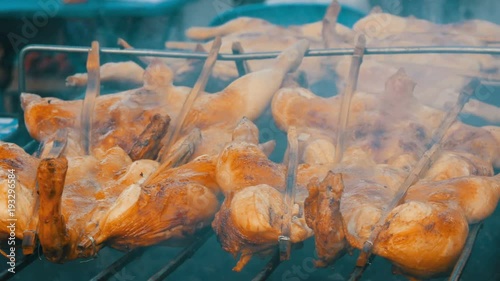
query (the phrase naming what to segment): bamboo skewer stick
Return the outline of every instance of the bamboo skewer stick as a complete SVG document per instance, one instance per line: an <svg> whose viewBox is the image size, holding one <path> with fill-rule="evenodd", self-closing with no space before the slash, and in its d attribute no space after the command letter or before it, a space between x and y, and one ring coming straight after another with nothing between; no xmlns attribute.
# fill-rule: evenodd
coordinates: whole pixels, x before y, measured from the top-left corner
<svg viewBox="0 0 500 281"><path fill-rule="evenodd" d="M166 137L166 143L162 150L169 151L171 147L175 142L178 138L183 127L186 118L196 99L204 90L208 81L209 77L217 58L222 42L220 37L216 37L200 75L197 81L186 99L180 112L175 121L172 125ZM161 158L165 153L160 152L160 157L158 161L163 162L164 158Z"/></svg>
<svg viewBox="0 0 500 281"><path fill-rule="evenodd" d="M349 74L347 84L341 99L341 106L339 114L339 119L334 163L337 164L341 162L343 154L345 148L346 128L347 126L352 98L356 90L360 67L362 62L365 48L366 42L364 35L360 35L357 40L353 57L352 58Z"/></svg>
<svg viewBox="0 0 500 281"><path fill-rule="evenodd" d="M250 68L247 61L246 60L244 61L235 61L236 66L240 77L250 72ZM232 43L232 53L235 54L243 54L244 52L244 50L240 42L238 41Z"/></svg>
<svg viewBox="0 0 500 281"><path fill-rule="evenodd" d="M92 136L92 126L94 118L94 112L96 100L100 93L100 60L99 55L100 50L98 41L94 41L88 55L87 66L88 78L86 91L81 114L81 141L82 147L87 155L91 154Z"/></svg>
<svg viewBox="0 0 500 281"><path fill-rule="evenodd" d="M284 199L285 210L281 226L281 234L279 237L279 244L280 260L282 261L290 259L291 249L291 236L292 214L295 202L296 180L298 164L298 137L296 128L293 126L288 129L288 162L286 182L286 189Z"/></svg>
<svg viewBox="0 0 500 281"><path fill-rule="evenodd" d="M140 66L145 69L152 61L152 59L147 57L143 57L131 56L130 57L134 62ZM121 38L119 38L117 42L118 45L123 49L134 49L128 42Z"/></svg>
<svg viewBox="0 0 500 281"><path fill-rule="evenodd" d="M149 184L151 182L159 175L165 171L173 167L176 167L185 163L193 154L197 146L201 140L201 133L199 129L195 128L188 135L178 148L172 154L163 156L164 161L156 171L146 180L145 185Z"/></svg>

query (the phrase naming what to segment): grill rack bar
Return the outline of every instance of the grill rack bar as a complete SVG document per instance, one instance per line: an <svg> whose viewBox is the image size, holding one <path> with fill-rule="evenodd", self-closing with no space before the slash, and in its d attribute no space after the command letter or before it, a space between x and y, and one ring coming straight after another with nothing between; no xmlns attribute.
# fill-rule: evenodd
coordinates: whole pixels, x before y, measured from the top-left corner
<svg viewBox="0 0 500 281"><path fill-rule="evenodd" d="M125 254L121 257L116 260L110 265L95 276L89 281L101 281L108 280L114 276L112 275L114 275L135 259L141 256L144 252L145 248L137 248L135 249L130 251Z"/></svg>
<svg viewBox="0 0 500 281"><path fill-rule="evenodd" d="M171 260L162 268L156 273L147 280L149 281L158 281L163 280L172 273L187 260L193 255L194 255L199 248L211 237L213 233L211 230L208 230L203 233L201 237L198 238L189 245L183 249L180 253L177 254L175 258Z"/></svg>
<svg viewBox="0 0 500 281"><path fill-rule="evenodd" d="M451 46L425 46L423 47L399 47L365 48L365 55L425 54L475 54L500 55L500 47ZM20 94L26 91L26 74L24 66L24 61L25 57L29 52L38 51L72 53L87 53L90 49L90 47L47 45L38 44L25 46L19 54L18 69L18 90ZM101 53L109 54L124 55L131 57L143 56L176 58L185 59L206 59L209 54L196 52L186 52L166 50L132 49L108 48L101 48ZM234 61L239 65L247 60L258 60L271 59L277 57L281 52L260 52L256 53L224 54L219 54L217 60L228 61ZM179 255L157 274L164 273L162 279L172 272L199 249L208 238L198 240L199 246L191 250L190 249L196 242L190 245L182 251ZM331 49L320 49L310 50L306 52L305 57L328 56L345 56L354 54L354 48L333 48ZM454 269L452 277L460 275L466 263L473 246L479 229L474 228L470 237L470 246L465 249L461 256L460 261L464 264L457 264ZM255 281L267 279L280 264L279 259L279 255L274 254L268 263L252 280ZM6 139L11 142L20 136L28 136L24 121L24 116L21 111L18 118L19 126L13 134ZM36 258L29 256L20 262L20 266L15 268L19 271L25 268ZM119 264L122 259L128 261L127 254L114 262ZM33 147L37 143L32 141L27 146ZM5 272L0 275L0 280L2 280ZM152 280L162 280L160 279L149 279Z"/></svg>
<svg viewBox="0 0 500 281"><path fill-rule="evenodd" d="M365 48L365 55L383 55L406 54L477 54L500 55L500 47L482 47L460 46L430 46L426 47L399 47ZM209 54L198 52L186 52L166 50L132 49L108 48L101 48L101 53L134 56L168 57L172 58L189 59L206 59ZM20 51L18 67L19 71L19 93L25 92L25 78L24 59L27 53L34 51L81 53L87 53L91 47L60 46L56 45L46 45L39 44L35 45L28 45ZM281 52L260 52L256 53L226 54L219 54L217 60L228 61L235 61L256 60L271 59L278 56ZM354 54L354 48L335 48L331 49L314 49L306 52L305 57L322 56L345 56Z"/></svg>
<svg viewBox="0 0 500 281"><path fill-rule="evenodd" d="M2 272L0 274L0 280L8 280L13 277L15 276L15 274L21 271L27 267L33 262L37 259L37 255L33 254L34 255L25 256L19 261L16 262L15 269L15 273L12 273L6 269Z"/></svg>

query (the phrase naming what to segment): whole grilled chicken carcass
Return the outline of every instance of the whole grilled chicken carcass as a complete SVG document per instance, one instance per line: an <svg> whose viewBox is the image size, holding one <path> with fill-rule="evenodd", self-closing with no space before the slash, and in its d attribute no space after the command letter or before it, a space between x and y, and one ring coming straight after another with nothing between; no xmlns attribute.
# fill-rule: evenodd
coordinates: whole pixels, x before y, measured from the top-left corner
<svg viewBox="0 0 500 281"><path fill-rule="evenodd" d="M1 150L0 161L5 169L15 169L16 181L16 237L20 239L24 238L25 231L33 231L37 233L46 257L53 262L60 262L94 255L102 245L94 245L90 248L78 247L81 241L88 238L87 228L96 226L94 218L98 216L111 205L120 195L125 187L143 182L158 166L158 162L150 160L142 160L133 162L123 150L117 147L105 151L95 150L95 156L81 156L39 159L27 154L20 148L13 144L1 143ZM2 224L9 223L8 216L8 210L2 208ZM7 194L8 174L2 174L2 186ZM2 226L2 232L7 232Z"/></svg>
<svg viewBox="0 0 500 281"><path fill-rule="evenodd" d="M408 74L416 83L414 94L417 99L422 103L428 106L441 110L446 110L455 102L458 97L457 93L466 85L469 83L475 73L461 73L456 69L452 69L443 64L431 67L421 64L416 64L410 61L400 62L388 60L377 60L374 58L366 58L363 62L359 75L357 87L358 91L367 92L378 92L383 91L386 81L400 68L404 68ZM493 124L500 124L500 107L483 102L479 99L471 99L465 106L462 112L464 114L477 116ZM350 61L344 59L339 62L336 68L336 72L339 77L339 88L342 92L344 82L347 77ZM486 86L482 86L478 90L478 98L491 91L491 87ZM415 57L416 60L421 60L421 57ZM470 67L465 67L466 70L470 70ZM441 93L438 95L434 94L437 92Z"/></svg>
<svg viewBox="0 0 500 281"><path fill-rule="evenodd" d="M500 26L490 22L481 20L467 20L459 23L447 24L438 24L425 20L412 17L405 18L395 15L387 13L371 13L356 23L353 28L355 31L367 33L370 37L382 39L389 38L395 34L399 34L403 33L416 35L439 34L443 37L451 35L457 35L471 37L484 43L487 43L500 36Z"/></svg>
<svg viewBox="0 0 500 281"><path fill-rule="evenodd" d="M461 54L406 54L402 55L392 54L365 57L360 72L357 87L360 91L378 92L383 90L385 81L399 68L403 68L417 83L415 94L423 103L441 110L445 110L449 104L453 104L457 97L456 93L468 83L472 77L480 77L484 79L493 79L497 76L500 65L498 60L493 56L489 55ZM404 18L384 13L373 13L362 19L355 24L352 32L358 32L367 36L367 47L445 46L486 46L485 42L472 33L462 32L447 32L459 26L437 25L428 21L412 18ZM473 114L493 123L500 123L500 108L483 102L478 99L470 102L464 109L464 113ZM333 67L338 76L338 87L341 92L343 88L349 71L350 59L346 57L339 60ZM463 22L464 29L480 23L472 21ZM486 86L481 92L490 91ZM352 36L345 38L348 42ZM500 29L496 26L498 34ZM437 96L435 92L441 92ZM336 36L344 36L340 34Z"/></svg>
<svg viewBox="0 0 500 281"><path fill-rule="evenodd" d="M275 163L269 160L266 155L258 146L258 134L251 134L254 138L242 138L235 136L232 143L228 144L218 158L216 171L217 181L226 197L212 225L223 248L235 256L242 255L233 270L239 271L246 265L253 255L265 255L278 243L278 238L281 234L281 227L286 206L284 200L286 169L284 165ZM333 151L323 151L319 149L324 146L322 142L316 142L309 145L305 154L316 162L311 164L305 163L299 165L297 173L297 187L291 227L291 241L295 243L303 241L312 235L312 231L306 224L303 214L304 200L307 195L305 186L311 179L316 178L322 179L331 167L328 163L316 163L325 156L314 154L318 152L333 153ZM256 128L248 127L252 131L256 131Z"/></svg>
<svg viewBox="0 0 500 281"><path fill-rule="evenodd" d="M346 147L342 160L333 170L333 175L320 182L311 183L305 210L308 225L314 230L319 258L317 265L324 266L332 262L344 252L347 246L361 249L382 215L384 209L395 196L400 186L425 151L431 137L444 117L444 113L421 105L412 96L414 82L400 70L387 81L385 93L375 100L367 94L355 93L352 100ZM498 127L493 126L478 128L455 122L446 135L442 145L443 149L423 179L429 182L441 183L467 177L478 177L490 183L494 167L498 166L500 142ZM294 126L319 130L335 139L337 132L337 115L329 113L338 111L340 101L338 97L320 98L303 89L287 90L277 94L273 101L273 113L279 126L285 128ZM403 245L391 240L386 242L383 256L394 262L406 272L423 276L433 275L451 264L461 251L467 232L467 220L460 220L463 216L455 210L431 206L428 210L434 215L422 218L422 213L415 214L415 226L421 225L418 219L426 220L444 228L446 222L443 217L455 218L454 225L448 225L456 231L449 234L449 241L438 235L429 238L427 245L431 246L435 257L444 257L440 260L422 260L421 272L413 271L415 264L405 263L393 253L401 247L411 247L410 243ZM484 198L484 206L480 206L481 197L470 198L463 208L482 214L481 220L488 216L497 204L495 189L491 183L482 194L490 194L493 202ZM407 259L414 262L423 246L412 248L413 259ZM415 239L423 239L426 234L415 230ZM446 253L438 252L452 245L453 249ZM397 222L390 233L396 235L398 228ZM401 238L411 234L402 232ZM454 244L442 244L448 241ZM301 112L297 110L300 103ZM468 192L475 193L474 188ZM426 267L427 273L422 270Z"/></svg>
<svg viewBox="0 0 500 281"><path fill-rule="evenodd" d="M388 163L402 159L402 155L411 155L411 159L415 160L424 152L426 140L438 126L444 116L444 112L422 105L413 97L414 81L402 70L398 70L385 82L385 89L383 93L373 93L355 92L352 99L346 132L349 143L364 147L365 151L378 163ZM287 130L291 126L295 126L299 132L310 135L310 139L325 139L331 142L335 142L338 128L339 113L343 94L327 98L317 96L308 90L300 87L281 88L272 100L272 110L274 119L280 129Z"/></svg>
<svg viewBox="0 0 500 281"><path fill-rule="evenodd" d="M500 195L500 176L492 177L493 173L491 158L474 157L461 151L467 149L473 153L483 147L474 145L479 143L486 144L490 142L490 147L496 149L498 158L498 142L494 142L486 131L474 140L461 141L461 145L453 147L450 143L459 143L450 139L453 132L443 146L453 150L444 150L421 180L410 188L403 203L391 211L386 221L381 226L379 237L374 243L374 253L390 260L406 274L421 277L429 277L448 270L454 263L460 254L468 233L468 224L480 221L491 215L497 205ZM331 263L343 254L348 247L362 249L389 202L393 199L399 187L408 174L408 169L370 162L370 157L360 148L350 147L343 158L343 162L332 171L337 175L333 178L325 178L324 182L309 186L309 196L306 200L305 216L310 218L307 224L314 230L319 260L316 265L323 266ZM485 148L482 153L489 154Z"/></svg>
<svg viewBox="0 0 500 281"><path fill-rule="evenodd" d="M184 241L192 238L197 231L209 226L212 219L219 206L217 195L219 189L215 179L215 162L210 156L200 156L192 161L176 168L172 168L159 174L143 183L129 185L113 203L108 206L89 232L89 237L93 238L94 242L90 239L83 240L82 245L88 246L94 243L98 245L108 244L115 248L123 250L162 243L177 246Z"/></svg>
<svg viewBox="0 0 500 281"><path fill-rule="evenodd" d="M0 188L1 192L0 200L3 205L0 209L0 233L7 238L11 232L8 227L13 222L15 222L15 234L17 239L23 239L24 231L28 230L32 219L36 225L37 217L32 217L33 205L36 195L36 179L37 169L40 159L32 156L27 153L19 146L10 143L0 142ZM9 207L9 200L15 200L14 208ZM8 192L12 190L15 192Z"/></svg>
<svg viewBox="0 0 500 281"><path fill-rule="evenodd" d="M116 147L104 152L96 149L96 156L48 158L41 160L36 174L40 196L40 207L36 218L38 223L37 233L45 255L50 261L60 263L79 258L93 257L103 246L108 245L123 250L162 243L177 246L190 239L200 230L209 226L219 205L217 194L219 190L215 180L215 162L208 156L202 156L189 163L179 167L166 170L159 174L155 173L159 166L158 162L151 160L140 160L133 162L121 148ZM19 198L29 197L26 204L24 213L18 214L20 219L19 238L23 238L22 231L26 229L24 221L29 218L34 207L34 196L24 191Z"/></svg>
<svg viewBox="0 0 500 281"><path fill-rule="evenodd" d="M217 156L202 155L187 163L178 167L157 171L142 184L129 186L109 209L100 218L96 228L90 233L97 244L106 243L118 249L127 249L161 243L175 245L190 239L200 230L209 226L215 214L219 208L220 187L216 180L216 172ZM247 126L255 127L252 122L244 117L234 130L233 135L237 135L243 138L251 138L251 134L259 132L247 131ZM87 241L87 245L92 241Z"/></svg>
<svg viewBox="0 0 500 281"><path fill-rule="evenodd" d="M213 94L203 94L198 97L186 118L180 138L184 137L195 128L201 129L203 139L215 139L207 145L202 144L193 157L203 154L207 151L218 149L212 143L222 143L222 145L241 118L246 117L252 120L256 119L266 107L273 95L279 88L286 74L293 71L299 66L305 52L310 44L303 40L283 51L281 55L277 58L264 69L246 75L233 82L221 92ZM97 97L94 123L92 127L94 138L93 147L105 150L116 145L122 147L125 151L129 151L152 117L157 114L170 116L174 124L187 96L191 89L186 87L176 87L172 85L173 73L166 65L157 62L150 65L144 76L145 82L143 88ZM42 98L36 95L23 94L22 100L27 128L33 138L41 140L62 128L72 128L77 136L80 129L80 116L82 101L64 101L53 98ZM213 129L217 127L221 130Z"/></svg>

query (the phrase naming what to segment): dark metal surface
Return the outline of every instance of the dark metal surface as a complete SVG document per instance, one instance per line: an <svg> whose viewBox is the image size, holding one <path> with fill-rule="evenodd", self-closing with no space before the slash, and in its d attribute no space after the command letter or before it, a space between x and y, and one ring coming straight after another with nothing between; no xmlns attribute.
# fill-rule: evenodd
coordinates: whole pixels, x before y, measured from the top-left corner
<svg viewBox="0 0 500 281"><path fill-rule="evenodd" d="M147 280L149 281L156 281L163 280L174 271L194 254L210 237L214 233L211 231L206 231L202 236L197 239L188 246L184 248L181 252L156 273Z"/></svg>
<svg viewBox="0 0 500 281"><path fill-rule="evenodd" d="M137 248L127 253L120 258L118 259L90 280L91 281L101 281L108 280L114 276L112 275L114 275L135 259L141 256L144 251L144 248Z"/></svg>
<svg viewBox="0 0 500 281"><path fill-rule="evenodd" d="M262 269L252 280L253 281L261 281L266 280L280 264L280 253L281 252L277 251L276 252L272 257L268 263Z"/></svg>
<svg viewBox="0 0 500 281"><path fill-rule="evenodd" d="M8 280L14 276L17 273L23 270L24 269L34 261L36 260L37 256L35 255L30 255L24 257L16 262L15 269L15 273L12 273L7 270L9 269L4 270L0 275L0 280Z"/></svg>

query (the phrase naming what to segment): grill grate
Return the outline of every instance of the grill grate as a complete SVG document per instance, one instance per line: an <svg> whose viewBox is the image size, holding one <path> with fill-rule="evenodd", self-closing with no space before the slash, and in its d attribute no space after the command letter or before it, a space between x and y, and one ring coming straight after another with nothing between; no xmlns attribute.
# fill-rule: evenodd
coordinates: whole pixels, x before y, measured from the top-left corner
<svg viewBox="0 0 500 281"><path fill-rule="evenodd" d="M402 47L366 48L364 55L422 54L477 54L500 55L500 47L485 47L429 46L427 47ZM192 53L164 50L101 48L100 53L130 56L136 62L139 56L165 57L191 59L206 59L209 54L197 52ZM149 279L149 281L163 280L172 273L194 254L211 236L213 232L207 231L185 248ZM29 53L35 51L70 53L88 53L91 48L85 47L46 45L28 45L20 52L18 66L19 74L19 94L26 91L24 62L25 56ZM244 53L241 46L233 46L233 54L219 54L217 60L235 61L240 75L249 72L246 60L259 60L275 58L280 52ZM91 281L108 280L128 264L141 256L144 251L142 248L133 250L125 254L95 276ZM461 255L449 277L449 281L457 281L463 271L476 240L481 224L477 224L472 227ZM280 264L280 255L277 248L275 253L264 267L254 276L253 281L266 280ZM346 56L354 54L354 48L335 48L327 49L309 50L304 57L319 56ZM5 141L15 142L24 137L29 138L24 122L22 111L19 115L19 126L15 133L8 137ZM37 259L35 255L26 256L15 265L18 272L26 268ZM348 280L359 280L369 263L363 268L356 268ZM31 140L24 147L25 151L34 152L38 145L36 141ZM14 276L6 270L0 274L0 280L8 280Z"/></svg>

